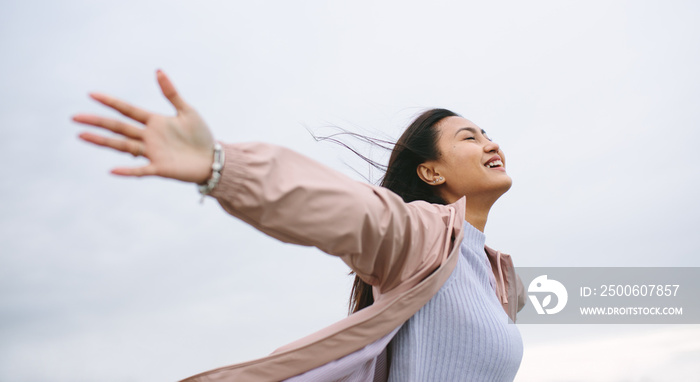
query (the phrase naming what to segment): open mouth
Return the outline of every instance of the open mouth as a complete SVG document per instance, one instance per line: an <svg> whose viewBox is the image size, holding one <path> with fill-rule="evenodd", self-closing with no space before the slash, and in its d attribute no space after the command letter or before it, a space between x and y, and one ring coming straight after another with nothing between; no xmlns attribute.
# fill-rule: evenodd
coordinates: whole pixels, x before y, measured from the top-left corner
<svg viewBox="0 0 700 382"><path fill-rule="evenodd" d="M503 164L502 160L498 159L496 159L485 164L484 166L488 168L504 167L503 166Z"/></svg>

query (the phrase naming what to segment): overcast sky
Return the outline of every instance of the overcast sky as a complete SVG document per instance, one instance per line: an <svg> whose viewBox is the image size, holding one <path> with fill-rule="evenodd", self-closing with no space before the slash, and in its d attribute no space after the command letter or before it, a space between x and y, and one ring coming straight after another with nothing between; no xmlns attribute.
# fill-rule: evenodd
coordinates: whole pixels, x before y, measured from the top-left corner
<svg viewBox="0 0 700 382"><path fill-rule="evenodd" d="M514 186L494 207L486 231L488 244L512 255L517 266L700 266L700 171L700 69L700 4L693 1L529 1L525 2L295 1L16 1L3 1L0 16L0 335L0 381L159 381L180 379L208 369L257 357L343 317L351 280L343 263L314 249L280 244L229 216L211 198L200 206L195 186L161 179L122 179L107 174L111 167L143 163L130 157L86 145L75 138L84 128L69 121L78 111L115 115L87 99L88 91L103 91L161 113L173 113L155 83L155 69L165 69L185 98L201 112L217 138L229 142L259 140L286 145L361 180L346 162L363 174L377 177L352 155L329 143L315 143L305 128L322 132L329 124L376 136L397 138L414 115L429 107L450 107L486 130L505 152ZM520 325L526 351L517 381L644 381L685 380L700 373L700 325Z"/></svg>

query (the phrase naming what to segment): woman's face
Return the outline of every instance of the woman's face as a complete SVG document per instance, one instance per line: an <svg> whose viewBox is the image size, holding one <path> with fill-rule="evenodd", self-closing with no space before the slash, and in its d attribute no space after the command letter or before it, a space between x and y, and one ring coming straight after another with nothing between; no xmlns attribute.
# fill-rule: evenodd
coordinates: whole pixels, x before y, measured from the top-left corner
<svg viewBox="0 0 700 382"><path fill-rule="evenodd" d="M440 121L436 127L439 133L437 145L441 156L436 160L427 162L418 167L418 172L423 180L438 187L441 195L449 204L466 195L468 199L482 199L495 201L511 187L512 180L505 170L505 157L499 146L488 138L483 130L467 119L455 116L446 118ZM433 179L438 182L432 183Z"/></svg>

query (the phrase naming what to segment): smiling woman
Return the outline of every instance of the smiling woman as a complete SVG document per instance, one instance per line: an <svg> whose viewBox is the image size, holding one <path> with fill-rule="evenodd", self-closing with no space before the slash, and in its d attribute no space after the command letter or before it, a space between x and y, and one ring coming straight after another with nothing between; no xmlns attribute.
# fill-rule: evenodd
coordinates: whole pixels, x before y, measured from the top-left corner
<svg viewBox="0 0 700 382"><path fill-rule="evenodd" d="M488 139L484 130L450 110L442 109L432 109L421 114L404 132L394 146L385 175L380 184L402 197L405 202L422 200L438 204L449 204L455 202L465 195L469 195L466 214L470 214L469 222L483 232L490 207L501 195L509 189L512 182L509 176L505 174L504 156L499 146ZM350 310L354 312L371 304L372 298L371 289L359 278L355 278ZM482 164L490 169L502 171L503 177L490 176L486 173L477 173L483 170Z"/></svg>
<svg viewBox="0 0 700 382"><path fill-rule="evenodd" d="M485 246L484 229L491 206L511 185L502 151L473 123L446 109L431 109L415 119L395 145L381 187L359 182L289 149L264 143L217 144L198 113L181 98L168 78L159 70L156 75L163 93L177 110L176 116L156 115L105 95L91 94L94 99L143 125L139 126L92 115L75 115L74 121L118 133L122 138L108 138L92 133L79 134L84 141L149 159L149 164L138 168L116 168L112 173L125 176L159 176L199 184L201 193L216 198L227 212L280 241L316 247L343 260L357 274L351 304L352 314L329 327L283 347L265 358L208 371L186 379L190 381L233 380L256 381L407 381L501 381L515 378L522 356L522 343L517 327L512 324L524 303L523 288L510 257Z"/></svg>

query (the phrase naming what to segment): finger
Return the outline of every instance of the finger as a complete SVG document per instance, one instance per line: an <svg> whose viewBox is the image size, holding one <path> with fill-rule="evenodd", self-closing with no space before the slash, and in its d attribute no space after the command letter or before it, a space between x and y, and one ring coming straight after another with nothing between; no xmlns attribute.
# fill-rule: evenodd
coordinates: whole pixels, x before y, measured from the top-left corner
<svg viewBox="0 0 700 382"><path fill-rule="evenodd" d="M122 176L136 176L136 177L157 175L156 167L151 164L145 166L134 168L116 168L111 171L112 174Z"/></svg>
<svg viewBox="0 0 700 382"><path fill-rule="evenodd" d="M186 103L179 94L170 80L164 72L160 70L157 70L157 79L160 87L163 94L171 103L178 111L182 111L186 109L187 105Z"/></svg>
<svg viewBox="0 0 700 382"><path fill-rule="evenodd" d="M115 133L120 134L126 137L138 140L142 139L143 135L143 130L134 126L113 119L84 114L79 114L73 117L73 121L80 123L102 128L109 130Z"/></svg>
<svg viewBox="0 0 700 382"><path fill-rule="evenodd" d="M83 140L99 146L110 148L119 151L129 153L135 156L145 155L141 147L141 143L135 140L127 139L117 139L85 132L78 135Z"/></svg>
<svg viewBox="0 0 700 382"><path fill-rule="evenodd" d="M99 102L118 111L122 114L141 123L146 124L151 114L151 113L129 104L126 102L104 94L98 93L89 93L90 97Z"/></svg>

